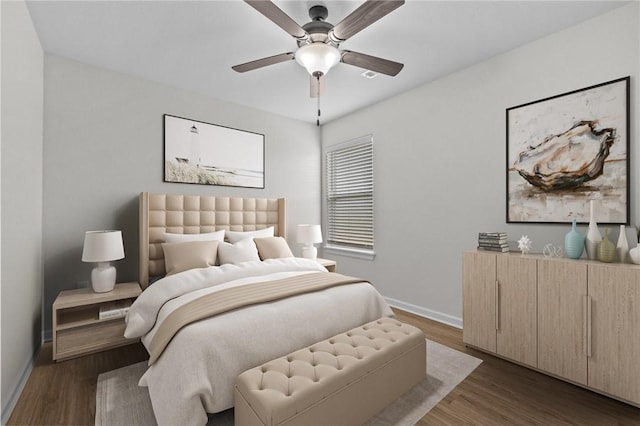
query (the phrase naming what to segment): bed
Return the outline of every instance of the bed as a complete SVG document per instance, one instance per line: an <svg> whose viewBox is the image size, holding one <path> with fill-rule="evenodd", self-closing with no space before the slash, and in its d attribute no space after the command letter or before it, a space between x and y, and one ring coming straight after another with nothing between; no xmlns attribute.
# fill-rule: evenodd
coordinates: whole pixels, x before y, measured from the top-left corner
<svg viewBox="0 0 640 426"><path fill-rule="evenodd" d="M391 309L372 285L362 280L331 273L314 260L293 257L286 242L286 200L273 198L241 198L140 193L140 283L144 291L128 311L125 335L130 338L140 338L150 354L149 366L138 385L148 387L156 419L160 425L190 424L207 424L207 413L216 413L233 407L233 387L236 377L245 370L384 316L393 316Z"/></svg>

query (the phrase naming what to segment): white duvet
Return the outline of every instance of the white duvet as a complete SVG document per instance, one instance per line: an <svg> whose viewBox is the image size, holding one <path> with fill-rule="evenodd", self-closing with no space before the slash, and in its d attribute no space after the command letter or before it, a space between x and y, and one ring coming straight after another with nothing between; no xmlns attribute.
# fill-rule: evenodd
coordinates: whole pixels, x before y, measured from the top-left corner
<svg viewBox="0 0 640 426"><path fill-rule="evenodd" d="M148 388L158 425L205 425L208 415L233 407L233 387L237 376L243 371L368 322L384 316L393 316L391 309L373 286L365 282L334 287L322 291L300 295L273 302L246 307L193 323L178 332L157 361L149 367L138 384ZM315 261L301 258L286 258L191 270L163 278L146 289L132 305L127 316L126 338L140 337L147 349L160 323L175 308L202 295L225 288L326 270Z"/></svg>

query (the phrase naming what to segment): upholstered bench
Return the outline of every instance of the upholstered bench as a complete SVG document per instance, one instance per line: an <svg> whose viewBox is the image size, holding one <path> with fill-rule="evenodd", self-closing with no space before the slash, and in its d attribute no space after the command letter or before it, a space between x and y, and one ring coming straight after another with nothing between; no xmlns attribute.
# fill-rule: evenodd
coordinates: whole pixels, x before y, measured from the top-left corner
<svg viewBox="0 0 640 426"><path fill-rule="evenodd" d="M426 349L425 338L421 330L390 318L382 318L333 337L246 371L237 377L235 389L235 425L281 425L355 425L363 423L422 380L426 374Z"/></svg>

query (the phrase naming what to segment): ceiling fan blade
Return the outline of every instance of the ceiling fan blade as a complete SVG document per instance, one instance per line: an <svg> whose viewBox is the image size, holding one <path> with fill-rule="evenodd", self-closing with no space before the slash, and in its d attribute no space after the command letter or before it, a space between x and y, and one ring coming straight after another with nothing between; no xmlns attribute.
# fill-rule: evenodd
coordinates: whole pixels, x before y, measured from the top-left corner
<svg viewBox="0 0 640 426"><path fill-rule="evenodd" d="M297 39L305 40L309 38L309 34L290 17L277 6L269 0L245 0L245 2L251 6L285 31Z"/></svg>
<svg viewBox="0 0 640 426"><path fill-rule="evenodd" d="M368 0L360 6L336 25L329 31L329 36L332 41L339 43L346 40L396 9L406 2L403 0Z"/></svg>
<svg viewBox="0 0 640 426"><path fill-rule="evenodd" d="M294 52L289 52L260 59L237 65L233 66L232 65L232 69L238 72L242 73L278 63L283 62L294 59Z"/></svg>
<svg viewBox="0 0 640 426"><path fill-rule="evenodd" d="M318 78L310 75L310 98L316 98L320 96L323 96L325 92L326 80L323 75Z"/></svg>
<svg viewBox="0 0 640 426"><path fill-rule="evenodd" d="M400 63L361 53L347 50L343 50L341 62L376 72L391 76L396 76L402 69L404 65Z"/></svg>

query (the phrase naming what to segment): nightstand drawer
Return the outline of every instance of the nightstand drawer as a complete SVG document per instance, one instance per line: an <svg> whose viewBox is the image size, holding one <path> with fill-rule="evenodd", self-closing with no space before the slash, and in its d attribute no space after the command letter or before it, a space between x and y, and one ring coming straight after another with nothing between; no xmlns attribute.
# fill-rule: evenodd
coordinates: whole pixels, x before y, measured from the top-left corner
<svg viewBox="0 0 640 426"><path fill-rule="evenodd" d="M84 353L88 353L134 342L136 339L124 339L125 322L123 318L119 318L89 325L57 331L56 350L58 360Z"/></svg>

